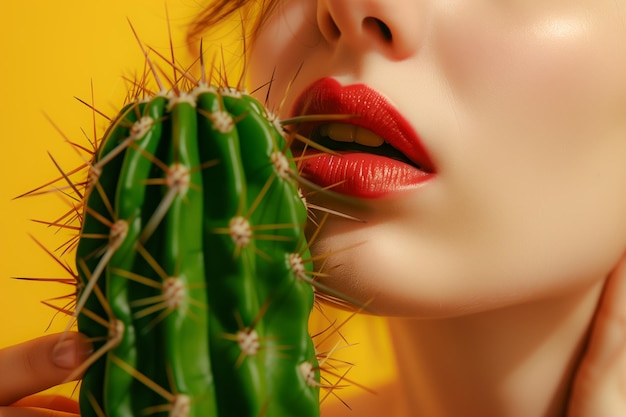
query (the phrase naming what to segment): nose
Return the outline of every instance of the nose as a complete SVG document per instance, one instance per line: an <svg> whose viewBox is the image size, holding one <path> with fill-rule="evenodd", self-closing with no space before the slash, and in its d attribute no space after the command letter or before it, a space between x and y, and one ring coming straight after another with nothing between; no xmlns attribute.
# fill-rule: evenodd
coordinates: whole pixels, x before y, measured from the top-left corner
<svg viewBox="0 0 626 417"><path fill-rule="evenodd" d="M317 20L320 31L325 40L334 46L342 44L351 49L369 49L376 48L393 60L403 60L418 52L421 39L421 34L424 28L423 19L418 0L318 0Z"/></svg>

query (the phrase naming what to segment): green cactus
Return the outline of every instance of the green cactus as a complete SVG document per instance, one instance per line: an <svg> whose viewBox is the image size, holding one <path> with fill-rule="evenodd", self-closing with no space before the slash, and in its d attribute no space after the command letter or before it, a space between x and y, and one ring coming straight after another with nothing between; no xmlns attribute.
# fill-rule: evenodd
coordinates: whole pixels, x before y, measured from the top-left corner
<svg viewBox="0 0 626 417"><path fill-rule="evenodd" d="M293 175L296 170L282 128L257 100L232 88L216 88L201 82L186 90L173 89L127 105L109 127L92 162L84 207L82 231L76 254L80 285L75 314L81 331L97 342L93 362L85 374L80 393L82 416L134 416L145 415L194 416L319 416L319 373L314 346L306 328L313 303L313 288L308 277L312 267L303 230L307 214Z"/></svg>

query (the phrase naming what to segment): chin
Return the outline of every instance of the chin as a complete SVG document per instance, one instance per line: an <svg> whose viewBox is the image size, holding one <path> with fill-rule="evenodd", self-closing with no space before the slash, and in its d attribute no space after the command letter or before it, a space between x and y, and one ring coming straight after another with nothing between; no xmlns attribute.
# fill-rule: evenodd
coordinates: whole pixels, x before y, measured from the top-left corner
<svg viewBox="0 0 626 417"><path fill-rule="evenodd" d="M316 261L315 269L326 274L319 282L318 294L322 300L327 298L324 293L330 294L330 299L348 300L339 307L381 316L423 319L441 319L475 315L487 312L502 311L511 307L539 305L586 290L603 281L609 271L604 269L592 274L584 270L576 274L571 268L561 268L532 262L513 254L498 260L487 254L481 257L478 253L461 253L452 248L427 250L419 241L413 246L408 246L412 236L382 232L379 228L365 225L338 227L345 222L339 222L328 224L328 229L317 238L311 249ZM397 250L398 246L415 248L409 251ZM385 235L390 236L387 240L379 238ZM376 235L376 240L367 238Z"/></svg>
<svg viewBox="0 0 626 417"><path fill-rule="evenodd" d="M382 248L358 237L351 238L351 233L321 235L312 248L313 256L320 260L316 262L315 269L324 273L323 277L319 279L318 295L321 300L330 300L332 304L344 309L382 316L425 318L439 318L470 314L497 307L491 303L481 302L476 293L468 294L467 285L458 285L457 281L466 277L434 276L432 271L436 266L423 263L421 268L416 265L422 263L414 258L412 263L402 262L404 255L390 253L389 246Z"/></svg>

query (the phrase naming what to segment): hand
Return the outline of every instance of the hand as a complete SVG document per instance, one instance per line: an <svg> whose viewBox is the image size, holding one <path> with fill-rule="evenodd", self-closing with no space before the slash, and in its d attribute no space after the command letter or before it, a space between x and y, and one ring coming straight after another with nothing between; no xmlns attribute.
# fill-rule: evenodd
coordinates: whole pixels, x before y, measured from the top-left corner
<svg viewBox="0 0 626 417"><path fill-rule="evenodd" d="M64 417L75 416L79 414L78 407L76 402L60 396L52 396L34 395L46 389L66 382L72 373L91 353L92 347L83 336L77 333L61 333L42 337L17 345L0 350L0 417Z"/></svg>
<svg viewBox="0 0 626 417"><path fill-rule="evenodd" d="M595 318L588 347L576 375L570 400L568 417L619 417L626 416L626 254L620 263L607 280L602 299Z"/></svg>

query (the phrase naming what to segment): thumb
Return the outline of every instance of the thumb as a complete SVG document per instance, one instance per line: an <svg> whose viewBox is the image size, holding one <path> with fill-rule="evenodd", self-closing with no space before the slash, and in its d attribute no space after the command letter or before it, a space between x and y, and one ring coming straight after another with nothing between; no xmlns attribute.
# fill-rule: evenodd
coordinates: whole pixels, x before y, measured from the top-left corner
<svg viewBox="0 0 626 417"><path fill-rule="evenodd" d="M568 417L588 417L592 416L615 417L626 416L626 254L607 279L603 295L595 317L588 346L575 377L570 400Z"/></svg>
<svg viewBox="0 0 626 417"><path fill-rule="evenodd" d="M61 333L42 337L0 350L0 406L9 405L22 398L65 382L75 368L79 366L89 355L91 351L91 345L86 341L85 337L77 333Z"/></svg>

